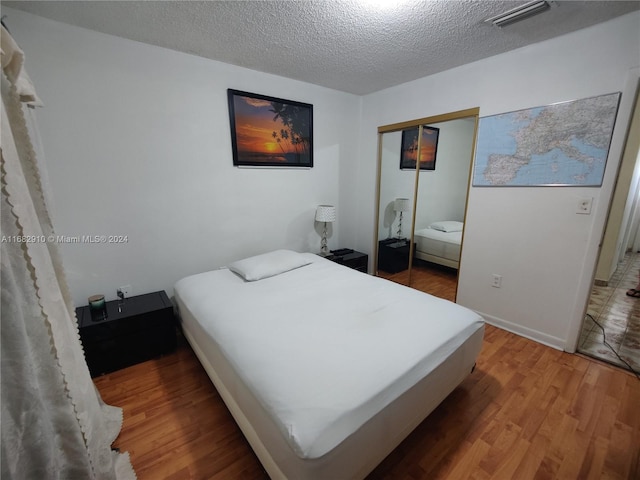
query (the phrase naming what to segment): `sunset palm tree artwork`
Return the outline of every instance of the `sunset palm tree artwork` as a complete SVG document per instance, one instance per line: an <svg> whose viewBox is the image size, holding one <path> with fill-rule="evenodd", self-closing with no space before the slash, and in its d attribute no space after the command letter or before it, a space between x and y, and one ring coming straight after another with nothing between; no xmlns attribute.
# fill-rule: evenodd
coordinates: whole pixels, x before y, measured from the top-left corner
<svg viewBox="0 0 640 480"><path fill-rule="evenodd" d="M435 165L439 133L439 129L435 127L422 126L422 138L419 157L421 170L435 170ZM400 169L415 169L418 156L418 138L419 128L413 128L402 131L401 152L401 156Z"/></svg>
<svg viewBox="0 0 640 480"><path fill-rule="evenodd" d="M234 165L272 166L312 166L312 105L253 94L229 90L229 101L234 149Z"/></svg>

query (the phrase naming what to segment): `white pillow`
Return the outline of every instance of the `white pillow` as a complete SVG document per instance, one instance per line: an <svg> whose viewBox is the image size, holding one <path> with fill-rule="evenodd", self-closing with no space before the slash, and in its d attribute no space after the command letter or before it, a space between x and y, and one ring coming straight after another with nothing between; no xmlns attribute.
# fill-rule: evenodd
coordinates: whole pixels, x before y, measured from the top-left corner
<svg viewBox="0 0 640 480"><path fill-rule="evenodd" d="M456 221L438 221L440 222L435 222L430 225L429 224L429 228L437 230L444 232L458 232L463 230L463 223Z"/></svg>
<svg viewBox="0 0 640 480"><path fill-rule="evenodd" d="M228 265L229 269L239 275L247 281L255 281L273 276L307 265L311 263L311 260L297 252L286 250L277 250L271 252L239 260Z"/></svg>

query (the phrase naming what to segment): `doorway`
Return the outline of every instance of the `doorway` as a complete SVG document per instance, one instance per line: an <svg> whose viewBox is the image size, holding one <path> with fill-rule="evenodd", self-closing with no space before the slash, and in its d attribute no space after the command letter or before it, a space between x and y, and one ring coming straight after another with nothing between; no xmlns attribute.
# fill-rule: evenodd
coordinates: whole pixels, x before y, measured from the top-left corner
<svg viewBox="0 0 640 480"><path fill-rule="evenodd" d="M614 273L607 285L593 285L586 316L582 329L577 350L586 355L640 373L640 298L627 295L628 290L637 288L639 283L640 261L640 252L628 252Z"/></svg>
<svg viewBox="0 0 640 480"><path fill-rule="evenodd" d="M578 352L622 367L632 371L639 375L640 369L640 290L636 293L635 289L640 287L640 256L637 240L640 221L640 110L638 88L636 88L635 106L605 229L601 243L595 277L577 347Z"/></svg>

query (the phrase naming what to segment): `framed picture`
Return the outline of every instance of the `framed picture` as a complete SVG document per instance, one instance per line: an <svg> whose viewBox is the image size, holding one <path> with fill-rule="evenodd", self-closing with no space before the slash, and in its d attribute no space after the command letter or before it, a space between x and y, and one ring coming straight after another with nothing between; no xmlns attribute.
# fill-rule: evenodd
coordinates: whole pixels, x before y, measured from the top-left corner
<svg viewBox="0 0 640 480"><path fill-rule="evenodd" d="M237 166L304 167L309 168L313 166L313 105L229 89L228 98L233 154L233 164Z"/></svg>
<svg viewBox="0 0 640 480"><path fill-rule="evenodd" d="M436 158L439 133L439 128L433 127L423 126L422 131L423 131L421 144L420 159L420 170L435 170ZM413 128L402 131L400 165L400 169L405 170L416 170L416 161L418 154L418 128Z"/></svg>
<svg viewBox="0 0 640 480"><path fill-rule="evenodd" d="M472 186L477 187L528 187L555 186L602 187L603 179L621 96L620 91L609 94L557 103L483 117L479 119ZM553 140L549 140L549 132L553 132Z"/></svg>

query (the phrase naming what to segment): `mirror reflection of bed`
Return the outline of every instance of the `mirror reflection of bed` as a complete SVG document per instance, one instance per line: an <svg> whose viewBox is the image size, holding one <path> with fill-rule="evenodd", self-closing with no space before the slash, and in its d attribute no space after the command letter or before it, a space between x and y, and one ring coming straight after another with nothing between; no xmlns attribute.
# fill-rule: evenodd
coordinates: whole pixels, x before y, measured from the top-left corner
<svg viewBox="0 0 640 480"><path fill-rule="evenodd" d="M405 268L401 270L390 268L379 260L378 268L379 276L401 283L442 298L455 301L457 278L462 238L463 222L454 221L433 222L421 229L417 218L414 233L414 253L411 271L411 279L409 279L409 269ZM379 255L379 259L385 260L385 254L381 251ZM379 249L383 250L387 247L383 244Z"/></svg>
<svg viewBox="0 0 640 480"><path fill-rule="evenodd" d="M443 115L385 126L379 128L378 224L376 248L376 275L455 302L471 166L475 141L478 108ZM435 160L430 169L418 169L419 161L414 169L400 169L403 144L402 132L421 126L439 130ZM408 199L403 208L399 207L401 199ZM422 147L415 150L422 152L428 151Z"/></svg>

